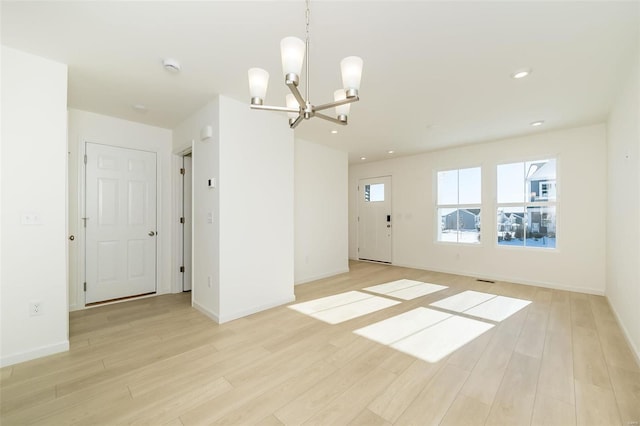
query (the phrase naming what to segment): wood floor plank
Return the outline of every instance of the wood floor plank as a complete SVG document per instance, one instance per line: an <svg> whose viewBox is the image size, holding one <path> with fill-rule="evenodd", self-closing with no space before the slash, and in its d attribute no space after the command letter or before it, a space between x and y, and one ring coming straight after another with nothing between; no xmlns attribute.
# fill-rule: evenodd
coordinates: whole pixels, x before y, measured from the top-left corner
<svg viewBox="0 0 640 426"><path fill-rule="evenodd" d="M426 425L439 424L446 414L456 397L460 389L469 375L469 372L452 365L446 364L416 398L412 402L394 424L401 425Z"/></svg>
<svg viewBox="0 0 640 426"><path fill-rule="evenodd" d="M609 366L609 372L616 400L622 420L624 425L631 425L635 422L640 422L640 372L628 370L613 366Z"/></svg>
<svg viewBox="0 0 640 426"><path fill-rule="evenodd" d="M470 397L460 394L459 393L440 424L443 426L471 426L484 424L489 414L491 406L483 403Z"/></svg>
<svg viewBox="0 0 640 426"><path fill-rule="evenodd" d="M575 380L606 388L611 388L608 371L601 348L597 330L579 327L574 327L573 332L574 373Z"/></svg>
<svg viewBox="0 0 640 426"><path fill-rule="evenodd" d="M388 422L379 416L373 413L369 409L364 409L358 416L349 423L350 426L390 426L393 424Z"/></svg>
<svg viewBox="0 0 640 426"><path fill-rule="evenodd" d="M318 382L335 373L336 368L324 360L321 360L299 374L274 387L267 390L261 395L246 403L217 420L214 424L255 424L275 411L297 396L315 386Z"/></svg>
<svg viewBox="0 0 640 426"><path fill-rule="evenodd" d="M527 424L531 422L532 411L536 393L537 380L540 364L540 359L531 357L514 352L510 362L492 406L486 425Z"/></svg>
<svg viewBox="0 0 640 426"><path fill-rule="evenodd" d="M518 337L510 333L500 333L496 331L487 347L462 388L461 393L490 406L492 403L499 388L515 347Z"/></svg>
<svg viewBox="0 0 640 426"><path fill-rule="evenodd" d="M532 357L541 358L543 352L547 326L547 322L549 314L549 307L543 304L537 304L529 307L529 311L525 321L515 348L516 352Z"/></svg>
<svg viewBox="0 0 640 426"><path fill-rule="evenodd" d="M538 395L535 401L531 426L569 426L576 425L576 413L575 406L551 397L544 395Z"/></svg>
<svg viewBox="0 0 640 426"><path fill-rule="evenodd" d="M502 282L484 283L470 277L364 262L351 261L350 272L294 287L298 303L407 278L442 285L449 288L332 326L283 306L218 325L190 306L191 294L164 295L70 312L70 351L0 369L0 421L1 425L133 424L161 425L224 424L298 425L302 423L371 425L430 424L456 425L475 424L634 424L640 416L640 370L611 309L604 297ZM532 303L502 321L491 322L495 327L433 364L352 333L358 329L468 290L528 300Z"/></svg>
<svg viewBox="0 0 640 426"><path fill-rule="evenodd" d="M275 411L276 417L285 424L302 424L322 409L357 382L365 377L372 367L371 360L373 355L365 353L360 357L359 362L346 364L337 370L336 373L319 382L318 385L311 388L293 399L287 404Z"/></svg>
<svg viewBox="0 0 640 426"><path fill-rule="evenodd" d="M369 410L389 422L394 423L413 401L430 381L447 362L443 360L437 363L430 363L419 360L416 360L401 374L380 394L368 405Z"/></svg>
<svg viewBox="0 0 640 426"><path fill-rule="evenodd" d="M606 425L620 425L622 424L613 392L609 389L575 380L576 394L576 411L577 425L591 425L595 426Z"/></svg>
<svg viewBox="0 0 640 426"><path fill-rule="evenodd" d="M566 338L564 333L548 332L546 337L544 350L538 382L538 394L564 402L573 406L575 404L574 381L573 350L571 340Z"/></svg>
<svg viewBox="0 0 640 426"><path fill-rule="evenodd" d="M386 388L398 376L388 371L377 368L372 369L360 380L355 383L344 392L334 399L303 424L308 425L317 425L340 424L348 423L355 419L373 398Z"/></svg>

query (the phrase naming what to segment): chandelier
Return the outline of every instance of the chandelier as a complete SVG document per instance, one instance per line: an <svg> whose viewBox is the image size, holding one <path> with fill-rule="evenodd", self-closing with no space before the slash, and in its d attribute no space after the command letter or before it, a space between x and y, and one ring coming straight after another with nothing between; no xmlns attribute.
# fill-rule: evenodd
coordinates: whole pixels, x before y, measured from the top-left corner
<svg viewBox="0 0 640 426"><path fill-rule="evenodd" d="M282 65L286 85L292 93L286 96L286 107L272 106L263 105L268 86L269 74L266 70L259 68L251 68L248 72L251 101L250 106L253 109L288 112L289 124L292 129L299 125L302 120L316 117L342 125L347 125L350 104L359 100L359 89L363 64L363 60L356 56L350 56L343 59L340 63L343 85L343 89L334 91L334 102L314 106L309 99L309 18L310 14L309 0L306 0L306 37L305 42L295 37L286 37L280 41ZM305 75L305 97L300 93L299 86L303 62L306 64ZM335 107L336 118L319 112Z"/></svg>

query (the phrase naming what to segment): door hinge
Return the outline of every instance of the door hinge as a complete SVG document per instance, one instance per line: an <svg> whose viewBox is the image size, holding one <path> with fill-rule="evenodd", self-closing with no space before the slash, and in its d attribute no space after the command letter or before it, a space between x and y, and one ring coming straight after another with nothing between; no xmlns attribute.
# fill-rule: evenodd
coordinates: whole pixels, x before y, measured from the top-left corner
<svg viewBox="0 0 640 426"><path fill-rule="evenodd" d="M87 284L88 283L84 282L84 287L83 285L84 288L85 293L87 290Z"/></svg>
<svg viewBox="0 0 640 426"><path fill-rule="evenodd" d="M183 224L185 223L185 218L183 217L180 218L180 223Z"/></svg>
<svg viewBox="0 0 640 426"><path fill-rule="evenodd" d="M359 217L358 215L357 220L359 223Z"/></svg>
<svg viewBox="0 0 640 426"><path fill-rule="evenodd" d="M357 249L358 253L360 249L358 247Z"/></svg>
<svg viewBox="0 0 640 426"><path fill-rule="evenodd" d="M85 153L84 158L84 163L86 166L87 162L87 156Z"/></svg>
<svg viewBox="0 0 640 426"><path fill-rule="evenodd" d="M181 168L180 170L180 174L183 175L185 175L185 168Z"/></svg>
<svg viewBox="0 0 640 426"><path fill-rule="evenodd" d="M184 266L180 266L180 268L179 268L181 273L184 273L185 272L185 268Z"/></svg>

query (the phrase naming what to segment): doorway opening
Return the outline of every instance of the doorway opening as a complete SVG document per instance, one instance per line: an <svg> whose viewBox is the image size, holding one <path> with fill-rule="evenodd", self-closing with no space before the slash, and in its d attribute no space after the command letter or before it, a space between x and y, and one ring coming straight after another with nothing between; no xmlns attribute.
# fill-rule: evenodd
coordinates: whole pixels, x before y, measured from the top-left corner
<svg viewBox="0 0 640 426"><path fill-rule="evenodd" d="M193 229L192 198L192 178L193 174L192 165L192 153L190 152L182 156L182 167L180 171L182 178L182 195L181 206L182 210L180 219L180 223L182 228L182 239L181 262L180 271L182 275L182 292L190 292L192 289L192 235Z"/></svg>

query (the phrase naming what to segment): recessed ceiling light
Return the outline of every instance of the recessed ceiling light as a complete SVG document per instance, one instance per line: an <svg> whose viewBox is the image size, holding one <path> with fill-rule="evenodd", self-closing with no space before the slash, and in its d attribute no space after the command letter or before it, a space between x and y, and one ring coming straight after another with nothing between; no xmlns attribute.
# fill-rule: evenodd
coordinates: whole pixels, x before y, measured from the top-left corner
<svg viewBox="0 0 640 426"><path fill-rule="evenodd" d="M389 149L388 154L394 154L395 151L394 150L390 150Z"/></svg>
<svg viewBox="0 0 640 426"><path fill-rule="evenodd" d="M134 104L133 106L132 104L132 109L133 109L138 112L142 113L146 113L148 110L148 109L145 105L141 104Z"/></svg>
<svg viewBox="0 0 640 426"><path fill-rule="evenodd" d="M520 69L522 70L515 71L515 72L511 74L511 77L515 79L520 79L526 77L531 74L532 70L530 69Z"/></svg>
<svg viewBox="0 0 640 426"><path fill-rule="evenodd" d="M163 60L163 66L165 70L171 73L176 73L180 72L181 68L181 67L180 63L176 60L174 59L168 58Z"/></svg>
<svg viewBox="0 0 640 426"><path fill-rule="evenodd" d="M531 126L535 127L540 126L544 124L544 121L540 120L541 121L535 121L530 123Z"/></svg>
<svg viewBox="0 0 640 426"><path fill-rule="evenodd" d="M362 156L364 157L360 157L361 160L366 160L366 157Z"/></svg>
<svg viewBox="0 0 640 426"><path fill-rule="evenodd" d="M336 130L331 130L332 135L333 134L337 134L339 132Z"/></svg>

